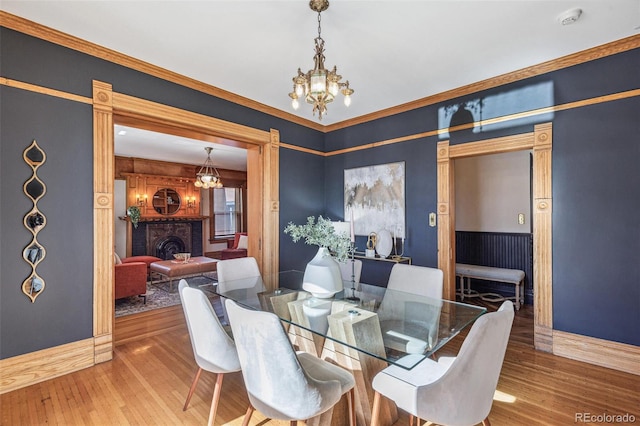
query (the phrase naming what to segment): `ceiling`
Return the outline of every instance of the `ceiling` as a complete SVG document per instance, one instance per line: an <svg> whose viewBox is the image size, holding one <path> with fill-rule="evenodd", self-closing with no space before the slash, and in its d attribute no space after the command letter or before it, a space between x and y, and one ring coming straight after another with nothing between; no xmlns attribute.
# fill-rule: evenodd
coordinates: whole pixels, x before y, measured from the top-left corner
<svg viewBox="0 0 640 426"><path fill-rule="evenodd" d="M416 100L640 33L640 0L514 0L508 1L466 0L398 0L388 1L332 0L329 9L322 13L322 36L325 41L326 67L337 65L338 71L355 91L350 108L345 107L340 98L329 106L321 124L329 125ZM0 8L5 11L289 113L314 121L310 106L303 103L297 111L292 110L288 94L292 89L292 78L300 67L304 73L313 67L313 40L317 35L317 14L310 9L306 0L113 1L23 1L2 0ZM583 9L580 19L572 25L560 25L557 16L573 8ZM201 150L198 160L192 164L204 162L205 154ZM216 160L214 150L214 164L228 168ZM203 148L202 142L197 142L197 151Z"/></svg>

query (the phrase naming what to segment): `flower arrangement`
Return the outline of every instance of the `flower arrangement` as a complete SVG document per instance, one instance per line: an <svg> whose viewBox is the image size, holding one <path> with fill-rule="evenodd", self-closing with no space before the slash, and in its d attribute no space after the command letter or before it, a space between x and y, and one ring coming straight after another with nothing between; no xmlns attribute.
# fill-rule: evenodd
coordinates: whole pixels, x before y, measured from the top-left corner
<svg viewBox="0 0 640 426"><path fill-rule="evenodd" d="M140 210L137 206L131 206L127 208L127 213L130 218L132 225L136 228L138 227L138 223L141 215Z"/></svg>
<svg viewBox="0 0 640 426"><path fill-rule="evenodd" d="M296 225L290 222L284 230L285 234L289 234L295 243L304 238L306 244L328 248L336 260L343 263L347 260L350 247L350 239L346 232L336 234L332 221L319 216L316 223L315 216L308 216L306 224L300 225Z"/></svg>

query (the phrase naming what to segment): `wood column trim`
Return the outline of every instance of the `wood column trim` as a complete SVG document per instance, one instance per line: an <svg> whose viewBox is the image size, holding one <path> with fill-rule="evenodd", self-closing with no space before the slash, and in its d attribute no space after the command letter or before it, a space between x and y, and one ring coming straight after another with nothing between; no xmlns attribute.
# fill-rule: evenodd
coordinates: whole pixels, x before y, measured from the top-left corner
<svg viewBox="0 0 640 426"><path fill-rule="evenodd" d="M113 202L114 186L114 170L113 101L112 85L94 80L93 85L93 164L94 218L93 227L94 255L93 298L94 308L93 319L94 351L95 363L112 360L114 308L113 300L114 274L113 266L114 232L115 227Z"/></svg>
<svg viewBox="0 0 640 426"><path fill-rule="evenodd" d="M534 334L534 345L536 349L549 352L553 349L552 286L552 130L551 122L534 126L533 168L533 217L534 283L534 328L539 331Z"/></svg>
<svg viewBox="0 0 640 426"><path fill-rule="evenodd" d="M449 140L437 143L437 212L438 268L442 270L444 278L443 285L443 298L455 301L455 221L451 214L455 209L455 196L453 192L453 181L454 175L453 164L450 160L450 151Z"/></svg>
<svg viewBox="0 0 640 426"><path fill-rule="evenodd" d="M278 130L270 129L270 142L269 146L265 147L264 193L264 212L263 237L264 241L270 241L269 247L263 251L263 274L267 276L273 276L279 272L279 258L277 254L279 253L279 217L280 213L279 206L279 161L280 135Z"/></svg>

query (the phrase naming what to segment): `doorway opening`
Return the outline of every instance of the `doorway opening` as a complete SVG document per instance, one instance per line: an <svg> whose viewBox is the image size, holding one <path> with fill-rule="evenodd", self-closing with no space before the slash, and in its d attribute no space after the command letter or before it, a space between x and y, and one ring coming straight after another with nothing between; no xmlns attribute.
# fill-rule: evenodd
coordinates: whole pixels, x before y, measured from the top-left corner
<svg viewBox="0 0 640 426"><path fill-rule="evenodd" d="M94 358L96 363L107 361L113 358L114 306L113 302L114 268L113 246L114 242L114 210L113 205L115 168L113 138L114 123L142 128L150 127L157 131L207 141L221 138L234 142L247 149L247 185L258 189L250 194L248 201L248 231L256 237L249 240L248 253L257 260L263 274L272 274L278 270L279 242L278 238L279 220L278 200L279 154L279 134L277 130L264 131L176 108L113 92L109 83L93 81L94 149L94 272L93 276L94 300Z"/></svg>
<svg viewBox="0 0 640 426"><path fill-rule="evenodd" d="M534 132L449 146L449 140L438 143L437 155L438 169L438 267L444 271L444 297L455 301L456 283L455 271L456 255L455 231L456 227L455 190L456 186L454 165L456 159L491 154L528 150L533 150L532 171L533 272L534 278L533 300L534 308L534 345L536 349L551 352L553 327L552 316L552 207L551 163L552 155L552 123L545 123L534 126Z"/></svg>

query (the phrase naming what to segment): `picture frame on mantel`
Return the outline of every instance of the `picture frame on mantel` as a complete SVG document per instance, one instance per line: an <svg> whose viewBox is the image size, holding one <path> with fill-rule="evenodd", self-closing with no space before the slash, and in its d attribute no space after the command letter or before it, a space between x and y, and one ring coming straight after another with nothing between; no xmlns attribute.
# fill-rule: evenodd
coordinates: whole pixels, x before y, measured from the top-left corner
<svg viewBox="0 0 640 426"><path fill-rule="evenodd" d="M405 215L405 162L395 162L349 169L344 169L344 221L353 220L354 224L353 228L355 235L367 236L372 232L378 232L386 229L396 238L406 238Z"/></svg>

